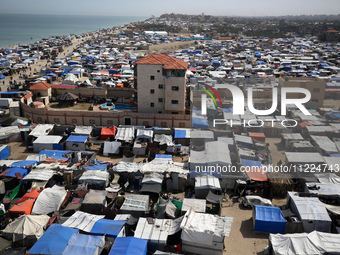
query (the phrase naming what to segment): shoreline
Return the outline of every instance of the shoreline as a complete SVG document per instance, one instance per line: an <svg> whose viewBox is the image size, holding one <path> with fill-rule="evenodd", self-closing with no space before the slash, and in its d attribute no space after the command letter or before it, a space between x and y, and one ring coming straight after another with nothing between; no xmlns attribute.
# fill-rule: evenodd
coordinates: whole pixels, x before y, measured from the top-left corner
<svg viewBox="0 0 340 255"><path fill-rule="evenodd" d="M144 20L148 18L144 17L142 17L140 18L145 18L137 21L134 21L120 25L116 25L111 27L108 27L90 31L88 31L80 33L73 33L60 35L56 35L44 36L40 38L33 42L23 43L19 43L11 44L7 46L0 46L0 50L11 49L13 49L12 50L17 48L21 45L33 45L44 38L48 38L49 39L53 37L67 37L72 35L76 36L80 36L86 34L97 33L102 30L110 30L115 29L121 26L125 26L133 24L132 23L144 21ZM112 17L110 16L103 16L89 15L92 17ZM114 16L117 17L131 17L129 16ZM72 15L59 15L60 16L74 16ZM90 16L88 15L77 15L80 16ZM59 14L55 14L57 17L58 15ZM133 17L135 16L130 16Z"/></svg>

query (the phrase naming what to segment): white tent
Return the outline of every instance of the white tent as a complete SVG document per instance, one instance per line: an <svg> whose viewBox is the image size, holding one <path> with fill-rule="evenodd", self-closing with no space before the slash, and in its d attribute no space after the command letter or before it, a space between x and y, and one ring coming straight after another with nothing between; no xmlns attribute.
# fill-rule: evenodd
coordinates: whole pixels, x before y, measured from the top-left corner
<svg viewBox="0 0 340 255"><path fill-rule="evenodd" d="M221 216L217 216L209 214L201 213L197 213L189 209L186 213L181 224L182 232L181 236L182 242L182 251L204 255L208 254L213 255L219 255L223 254L224 237L229 235L231 230L231 226L233 219L232 217Z"/></svg>
<svg viewBox="0 0 340 255"><path fill-rule="evenodd" d="M14 222L9 223L3 231L3 234L8 237L10 237L15 241L23 240L25 238L31 236L35 237L38 239L43 235L44 231L44 227L48 222L50 218L49 216L45 215L23 215L18 218L13 221Z"/></svg>
<svg viewBox="0 0 340 255"><path fill-rule="evenodd" d="M105 185L105 187L107 187L109 183L109 173L105 171L90 170L86 170L80 178L79 181L80 185L82 183L87 183L91 185L94 184Z"/></svg>
<svg viewBox="0 0 340 255"><path fill-rule="evenodd" d="M115 138L117 140L127 141L131 141L133 140L135 136L134 135L134 127L124 128L126 127L119 127L118 126L117 131Z"/></svg>
<svg viewBox="0 0 340 255"><path fill-rule="evenodd" d="M70 73L68 73L65 78L63 82L63 84L65 84L74 85L78 80L78 79L74 74Z"/></svg>
<svg viewBox="0 0 340 255"><path fill-rule="evenodd" d="M109 142L105 141L104 143L103 156L108 156L110 154L119 154L119 149L121 145L121 142Z"/></svg>
<svg viewBox="0 0 340 255"><path fill-rule="evenodd" d="M58 211L65 198L67 194L67 191L61 189L55 186L51 187L53 188L47 188L42 191L35 202L35 203L32 210L32 214L40 214L38 215L51 213L57 211Z"/></svg>
<svg viewBox="0 0 340 255"><path fill-rule="evenodd" d="M311 255L330 254L338 254L340 249L340 245L339 241L340 235L338 234L323 233L323 232L314 231L310 233L286 234L270 234L269 241L273 249L273 254L278 255L303 255L307 254Z"/></svg>
<svg viewBox="0 0 340 255"><path fill-rule="evenodd" d="M38 152L41 150L51 150L55 149L56 146L58 146L63 137L61 136L49 135L47 136L39 136L33 143L33 150L34 152Z"/></svg>
<svg viewBox="0 0 340 255"><path fill-rule="evenodd" d="M31 136L37 137L42 136L47 136L52 130L54 126L54 124L40 124L33 129L35 130L33 130L28 134Z"/></svg>

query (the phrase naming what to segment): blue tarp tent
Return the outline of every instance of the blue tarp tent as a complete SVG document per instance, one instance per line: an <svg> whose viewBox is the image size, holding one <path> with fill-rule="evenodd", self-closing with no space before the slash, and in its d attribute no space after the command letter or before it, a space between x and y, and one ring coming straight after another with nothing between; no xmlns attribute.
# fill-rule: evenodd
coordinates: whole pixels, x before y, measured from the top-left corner
<svg viewBox="0 0 340 255"><path fill-rule="evenodd" d="M52 224L47 230L34 245L29 251L28 254L32 254L33 255L37 254L56 255L61 255L67 246L68 243L73 234L80 232L78 231L80 230L67 227L65 227L60 224Z"/></svg>
<svg viewBox="0 0 340 255"><path fill-rule="evenodd" d="M252 167L256 167L261 168L261 161L256 161L252 160L244 159L241 158L242 165L245 166Z"/></svg>
<svg viewBox="0 0 340 255"><path fill-rule="evenodd" d="M8 145L2 145L4 146L0 146L0 160L4 160L8 158L10 155L10 153Z"/></svg>
<svg viewBox="0 0 340 255"><path fill-rule="evenodd" d="M71 152L70 151L66 151L52 150L41 150L39 154L40 155L45 154L47 158L60 159L67 159L67 157L63 157L65 156L62 156L66 154Z"/></svg>
<svg viewBox="0 0 340 255"><path fill-rule="evenodd" d="M100 219L95 223L90 232L90 234L99 235L105 235L116 238L119 233L125 224L127 222L125 221L112 220L104 219Z"/></svg>
<svg viewBox="0 0 340 255"><path fill-rule="evenodd" d="M31 160L21 160L23 161L18 161L11 164L11 168L12 167L27 168L38 163L37 161Z"/></svg>
<svg viewBox="0 0 340 255"><path fill-rule="evenodd" d="M67 142L79 143L83 143L87 140L88 136L74 135L70 135L66 141Z"/></svg>
<svg viewBox="0 0 340 255"><path fill-rule="evenodd" d="M3 176L17 178L16 174L18 173L21 174L22 178L28 174L28 169L18 167L14 167L12 168L8 168L5 170L5 174L3 174Z"/></svg>
<svg viewBox="0 0 340 255"><path fill-rule="evenodd" d="M104 164L100 164L91 166L84 166L86 170L106 170L107 167L109 163L102 163Z"/></svg>
<svg viewBox="0 0 340 255"><path fill-rule="evenodd" d="M172 159L172 155L162 154L156 154L155 158L167 158Z"/></svg>
<svg viewBox="0 0 340 255"><path fill-rule="evenodd" d="M266 206L254 205L253 213L253 217L254 231L264 232L271 233L281 233L281 234L285 233L286 224L287 222L284 218L282 214L281 209L277 207Z"/></svg>
<svg viewBox="0 0 340 255"><path fill-rule="evenodd" d="M174 138L186 138L186 130L178 130L176 129L175 131Z"/></svg>
<svg viewBox="0 0 340 255"><path fill-rule="evenodd" d="M119 237L121 238L116 238L114 244L111 249L109 255L127 255L131 254L136 255L146 255L147 253L147 244L148 240L136 238L134 237Z"/></svg>
<svg viewBox="0 0 340 255"><path fill-rule="evenodd" d="M193 116L192 121L192 127L194 128L209 129L209 127L208 120L200 118L194 118Z"/></svg>
<svg viewBox="0 0 340 255"><path fill-rule="evenodd" d="M103 236L83 235L85 234L74 233L70 239L68 244L65 250L64 250L62 254L65 255L89 255L98 254L96 252L99 246L103 247L105 243L105 237Z"/></svg>

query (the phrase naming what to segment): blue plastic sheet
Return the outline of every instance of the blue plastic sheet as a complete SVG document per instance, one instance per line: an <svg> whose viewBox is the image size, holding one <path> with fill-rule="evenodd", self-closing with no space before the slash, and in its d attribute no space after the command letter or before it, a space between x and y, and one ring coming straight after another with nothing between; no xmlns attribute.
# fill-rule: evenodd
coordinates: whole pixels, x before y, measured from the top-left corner
<svg viewBox="0 0 340 255"><path fill-rule="evenodd" d="M141 239L133 237L119 237L121 238L116 238L114 244L111 249L109 255L127 255L131 254L136 255L146 255L147 253L147 244L148 240Z"/></svg>
<svg viewBox="0 0 340 255"><path fill-rule="evenodd" d="M121 221L104 219L100 219L95 223L90 232L91 234L100 235L105 235L113 237L117 237L117 236L123 227L125 225L126 221Z"/></svg>
<svg viewBox="0 0 340 255"><path fill-rule="evenodd" d="M255 225L254 229L255 231L271 233L285 233L286 224L287 222L284 218L282 214L281 209L277 207L266 206L254 205L255 207Z"/></svg>

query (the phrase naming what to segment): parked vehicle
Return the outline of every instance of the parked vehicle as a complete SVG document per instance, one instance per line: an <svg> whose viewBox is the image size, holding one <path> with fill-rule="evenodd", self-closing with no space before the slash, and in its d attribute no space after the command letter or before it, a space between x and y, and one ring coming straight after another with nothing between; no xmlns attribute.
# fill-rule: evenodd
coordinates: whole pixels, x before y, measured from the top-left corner
<svg viewBox="0 0 340 255"><path fill-rule="evenodd" d="M246 195L242 201L242 204L244 207L251 208L255 205L261 205L268 206L272 206L272 204L270 200L268 199L266 199L256 195L248 195L247 197Z"/></svg>

